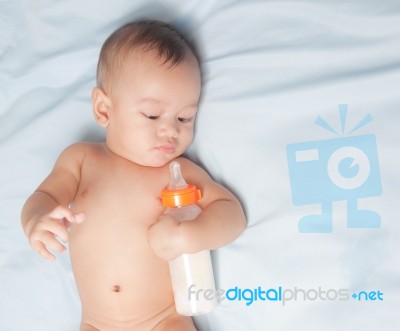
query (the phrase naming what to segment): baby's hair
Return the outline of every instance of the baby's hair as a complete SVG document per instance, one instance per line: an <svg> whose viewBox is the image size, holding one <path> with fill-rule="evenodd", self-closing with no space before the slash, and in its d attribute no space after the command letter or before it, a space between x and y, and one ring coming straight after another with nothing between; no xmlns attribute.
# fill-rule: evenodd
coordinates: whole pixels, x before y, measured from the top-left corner
<svg viewBox="0 0 400 331"><path fill-rule="evenodd" d="M186 58L191 55L195 58L198 64L200 65L198 54L194 46L184 35L171 25L160 21L152 20L141 20L128 23L124 25L111 34L104 43L100 53L97 70L97 86L103 88L106 81L110 82L114 74L118 75L120 69L132 51L139 48L144 51L152 51L161 59L163 64L168 64L173 67L179 64Z"/></svg>

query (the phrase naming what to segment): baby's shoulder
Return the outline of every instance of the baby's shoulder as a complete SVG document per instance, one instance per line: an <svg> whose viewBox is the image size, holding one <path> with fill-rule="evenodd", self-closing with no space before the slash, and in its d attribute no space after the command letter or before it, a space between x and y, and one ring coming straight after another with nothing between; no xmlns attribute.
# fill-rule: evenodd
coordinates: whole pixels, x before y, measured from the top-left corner
<svg viewBox="0 0 400 331"><path fill-rule="evenodd" d="M206 171L198 165L192 161L184 157L178 157L175 161L179 162L181 166L182 172L182 173L185 177L189 178L194 181L209 180L211 179Z"/></svg>
<svg viewBox="0 0 400 331"><path fill-rule="evenodd" d="M67 154L71 156L78 155L95 152L100 150L101 149L102 149L103 144L99 143L79 142L70 145L61 153L63 154Z"/></svg>
<svg viewBox="0 0 400 331"><path fill-rule="evenodd" d="M73 160L79 163L83 163L85 159L97 154L97 155L101 153L104 149L104 145L100 143L79 142L71 145L64 149L59 158L59 160Z"/></svg>
<svg viewBox="0 0 400 331"><path fill-rule="evenodd" d="M189 171L192 170L196 170L199 168L194 162L187 158L182 156L178 157L173 161L179 163L182 169L185 169Z"/></svg>

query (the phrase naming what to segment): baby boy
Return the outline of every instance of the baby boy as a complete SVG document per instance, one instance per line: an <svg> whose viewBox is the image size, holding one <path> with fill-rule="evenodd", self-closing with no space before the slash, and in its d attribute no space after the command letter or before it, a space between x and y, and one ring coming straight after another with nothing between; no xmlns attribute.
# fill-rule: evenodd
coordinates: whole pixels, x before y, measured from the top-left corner
<svg viewBox="0 0 400 331"><path fill-rule="evenodd" d="M100 53L97 74L97 84L92 93L93 112L96 122L106 130L106 140L102 143L77 143L66 148L59 157L51 173L28 199L22 211L22 225L31 245L43 258L53 261L55 257L51 251L65 252L64 243L69 242L69 251L82 306L81 330L113 331L118 330L164 330L185 331L196 330L191 318L176 314L167 261L183 254L218 248L232 241L243 232L246 222L243 211L238 201L227 189L216 183L200 168L182 156L192 141L194 125L201 89L201 77L199 60L193 47L176 28L162 22L145 20L127 24L115 31L105 42ZM174 160L179 161L186 181L199 187L203 196L198 204L202 209L200 216L192 221L179 222L171 216L162 215L164 210L159 199L161 191L167 186L169 178L169 163Z"/></svg>

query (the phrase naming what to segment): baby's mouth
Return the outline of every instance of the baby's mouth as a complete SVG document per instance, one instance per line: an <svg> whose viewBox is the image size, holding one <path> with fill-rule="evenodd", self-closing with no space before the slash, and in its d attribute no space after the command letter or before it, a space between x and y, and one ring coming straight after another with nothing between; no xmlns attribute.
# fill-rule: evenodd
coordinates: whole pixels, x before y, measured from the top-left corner
<svg viewBox="0 0 400 331"><path fill-rule="evenodd" d="M169 154L174 154L176 150L176 145L174 144L166 144L164 145L158 146L156 149L164 153Z"/></svg>

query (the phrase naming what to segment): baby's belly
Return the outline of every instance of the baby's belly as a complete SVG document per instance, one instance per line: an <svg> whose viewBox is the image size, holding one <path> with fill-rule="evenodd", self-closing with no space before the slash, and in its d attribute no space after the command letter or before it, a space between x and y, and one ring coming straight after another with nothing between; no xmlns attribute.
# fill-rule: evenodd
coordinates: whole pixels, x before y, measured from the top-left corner
<svg viewBox="0 0 400 331"><path fill-rule="evenodd" d="M127 226L120 222L98 223L87 221L82 224L71 229L69 248L75 278L81 299L83 313L99 320L141 323L162 311L173 304L173 296L167 262L161 260L156 257L148 245L147 232L147 226L142 224Z"/></svg>

